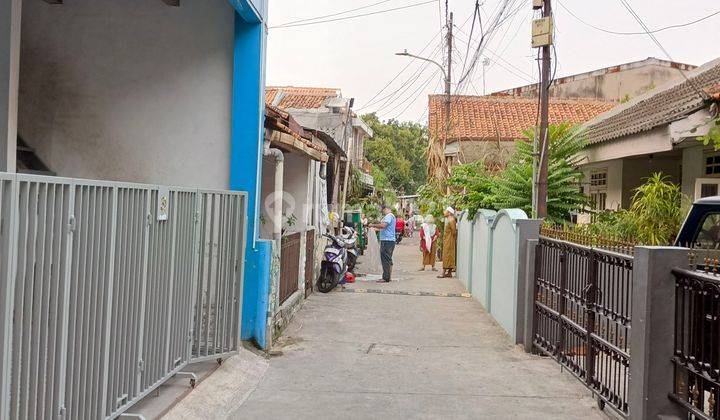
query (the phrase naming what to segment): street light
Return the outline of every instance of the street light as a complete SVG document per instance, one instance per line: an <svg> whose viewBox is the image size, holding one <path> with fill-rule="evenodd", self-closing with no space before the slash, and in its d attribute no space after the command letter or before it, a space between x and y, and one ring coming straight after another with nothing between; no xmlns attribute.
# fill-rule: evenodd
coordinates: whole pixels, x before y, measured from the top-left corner
<svg viewBox="0 0 720 420"><path fill-rule="evenodd" d="M406 49L402 52L398 52L394 55L408 57L428 62L434 64L439 67L443 75L445 83L445 94L449 96L450 94L450 88L451 82L447 73L443 65L431 59L415 55L410 53Z"/></svg>
<svg viewBox="0 0 720 420"><path fill-rule="evenodd" d="M415 55L410 53L406 49L402 52L395 53L394 55L408 57L431 63L437 66L441 70L445 83L445 113L446 117L445 128L445 134L434 148L434 153L428 153L428 169L435 166L431 164L431 159L439 164L436 169L440 171L439 175L434 169L436 178L442 181L446 180L449 173L447 162L445 156L446 143L450 133L451 115L451 76L450 69L446 70L443 65L431 59ZM452 63L449 60L448 66ZM435 155L432 159L430 155Z"/></svg>

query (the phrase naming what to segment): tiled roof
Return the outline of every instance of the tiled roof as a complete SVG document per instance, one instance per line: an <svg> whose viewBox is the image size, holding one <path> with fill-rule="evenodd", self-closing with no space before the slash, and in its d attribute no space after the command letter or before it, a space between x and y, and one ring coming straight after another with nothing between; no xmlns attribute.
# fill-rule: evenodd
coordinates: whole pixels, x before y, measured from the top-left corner
<svg viewBox="0 0 720 420"><path fill-rule="evenodd" d="M296 87L290 86L271 86L266 88L266 104L275 106L282 109L316 109L322 107L327 99L341 96L340 89L330 88Z"/></svg>
<svg viewBox="0 0 720 420"><path fill-rule="evenodd" d="M688 81L680 75L674 80L649 92L631 100L587 123L589 138L589 143L598 143L611 140L630 135L648 131L660 126L676 121L706 106L706 98L713 96L720 81L720 59L717 59L687 73ZM698 90L705 92L702 97Z"/></svg>
<svg viewBox="0 0 720 420"><path fill-rule="evenodd" d="M327 146L321 141L313 136L310 131L303 129L294 119L291 115L278 108L266 104L265 111L266 116L265 121L265 127L271 131L270 140L273 145L285 149L290 149L308 155L310 158L324 162L328 161L327 150ZM289 136L275 136L272 132L284 133Z"/></svg>
<svg viewBox="0 0 720 420"><path fill-rule="evenodd" d="M451 123L449 142L460 140L516 140L523 137L523 132L535 126L538 112L538 103L536 99L509 97L485 96L469 96L453 95L451 101ZM549 110L551 124L566 123L576 124L583 123L612 108L614 103L590 100L557 99L551 100ZM445 95L430 95L429 100L429 129L431 133L443 134L445 123Z"/></svg>
<svg viewBox="0 0 720 420"><path fill-rule="evenodd" d="M708 93L712 98L716 100L720 100L720 83L717 84L709 87L705 89L706 93Z"/></svg>

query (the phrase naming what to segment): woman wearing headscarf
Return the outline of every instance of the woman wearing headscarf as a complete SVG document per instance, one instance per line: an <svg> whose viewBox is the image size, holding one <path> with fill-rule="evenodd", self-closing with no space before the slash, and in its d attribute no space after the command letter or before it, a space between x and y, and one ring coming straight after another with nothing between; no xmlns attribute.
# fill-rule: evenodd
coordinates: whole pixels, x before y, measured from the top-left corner
<svg viewBox="0 0 720 420"><path fill-rule="evenodd" d="M425 217L420 230L420 248L422 252L422 267L419 271L424 271L426 266L430 266L433 271L437 271L435 267L437 240L439 236L439 232L434 222L432 214Z"/></svg>
<svg viewBox="0 0 720 420"><path fill-rule="evenodd" d="M444 213L446 219L444 228L443 237L442 257L443 265L443 274L437 278L447 278L452 277L452 272L456 269L457 223L455 217L455 211L452 207L448 207Z"/></svg>

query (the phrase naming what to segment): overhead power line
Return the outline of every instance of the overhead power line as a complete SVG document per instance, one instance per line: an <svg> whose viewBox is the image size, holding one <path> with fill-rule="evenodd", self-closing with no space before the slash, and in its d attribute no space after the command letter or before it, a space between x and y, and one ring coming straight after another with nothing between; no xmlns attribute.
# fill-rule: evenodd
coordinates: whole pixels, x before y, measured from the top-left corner
<svg viewBox="0 0 720 420"><path fill-rule="evenodd" d="M393 78L369 100L362 107L355 109L358 111L367 107L375 103L375 99L380 95L404 72L414 63L411 60L407 65L400 70ZM434 35L422 49L418 54L422 54L442 32L442 29ZM440 46L435 46L436 51Z"/></svg>
<svg viewBox="0 0 720 420"><path fill-rule="evenodd" d="M626 0L619 0L620 2L633 17L640 25L645 32L652 40L662 51L670 61L674 61L669 53L650 30L639 15ZM688 78L688 77L682 70L678 69L678 70L682 76L690 85L702 99L707 99L708 95L703 91L698 88L693 81Z"/></svg>
<svg viewBox="0 0 720 420"><path fill-rule="evenodd" d="M386 3L394 0L383 0L378 2L368 5L335 13L331 14L302 19L283 23L275 26L280 27L298 23L324 19L341 15L357 11L366 9Z"/></svg>
<svg viewBox="0 0 720 420"><path fill-rule="evenodd" d="M690 26L704 21L720 14L720 10L695 20L686 23L670 25L654 30L649 30L646 32L632 32L616 31L599 27L583 19L558 0L556 0L559 5L573 17L580 22L587 26L602 32L617 35L648 35L657 33L672 29L680 28Z"/></svg>
<svg viewBox="0 0 720 420"><path fill-rule="evenodd" d="M352 19L369 16L401 10L412 8L436 2L438 0L428 0L403 6L372 12L337 18L332 19L309 21L311 22L295 23L289 23L270 27L270 29L278 29L312 25L333 22Z"/></svg>

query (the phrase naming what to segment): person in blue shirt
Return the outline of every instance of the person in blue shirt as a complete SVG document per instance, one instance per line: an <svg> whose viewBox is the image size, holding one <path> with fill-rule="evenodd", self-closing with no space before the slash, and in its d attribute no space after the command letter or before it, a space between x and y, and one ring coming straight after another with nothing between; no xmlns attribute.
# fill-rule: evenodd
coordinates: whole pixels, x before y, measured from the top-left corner
<svg viewBox="0 0 720 420"><path fill-rule="evenodd" d="M381 222L369 225L380 230L380 253L383 272L382 279L377 282L390 282L391 278L393 262L392 259L396 241L396 218L393 214L391 208L384 204L382 207L383 218Z"/></svg>

